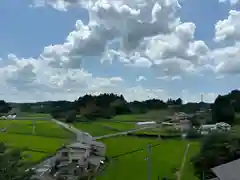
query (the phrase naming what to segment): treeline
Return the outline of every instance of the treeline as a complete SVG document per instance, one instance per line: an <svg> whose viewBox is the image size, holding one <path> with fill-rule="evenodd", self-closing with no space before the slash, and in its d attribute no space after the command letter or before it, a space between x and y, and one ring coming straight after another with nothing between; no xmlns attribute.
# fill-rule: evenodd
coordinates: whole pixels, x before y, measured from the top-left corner
<svg viewBox="0 0 240 180"><path fill-rule="evenodd" d="M158 110L165 109L169 108L175 111L180 111L188 113L193 113L203 108L210 107L210 104L204 103L203 102L197 103L190 103L184 104L181 98L175 99L169 99L165 101L158 99L151 99L143 101L139 101L127 102L123 96L124 95L108 94L104 93L96 96L88 94L79 98L73 102L69 101L50 101L31 103L11 103L10 106L19 108L21 112L40 113L46 113L50 114L55 118L61 119L65 121L71 122L76 120L83 121L94 120L100 118L110 118L116 115L127 114L134 114L145 113L151 110ZM1 103L0 106L1 109Z"/></svg>
<svg viewBox="0 0 240 180"><path fill-rule="evenodd" d="M19 107L22 112L45 113L49 113L55 118L61 119L70 122L77 120L81 121L82 120L94 120L98 118L110 118L116 115L127 114L131 114L144 113L150 110L166 109L170 106L178 106L182 105L182 100L179 98L175 100L169 99L165 102L161 100L157 99L152 99L143 101L139 101L127 102L123 96L124 95L108 94L104 93L96 96L88 94L84 96L80 97L76 100L72 102L70 101L51 101L31 103L12 103L11 105L15 107Z"/></svg>
<svg viewBox="0 0 240 180"><path fill-rule="evenodd" d="M240 91L238 90L234 90L229 93L230 94L223 95L219 95L212 106L212 118L213 122L226 122L230 124L234 124L240 122L236 116L236 113L240 113Z"/></svg>

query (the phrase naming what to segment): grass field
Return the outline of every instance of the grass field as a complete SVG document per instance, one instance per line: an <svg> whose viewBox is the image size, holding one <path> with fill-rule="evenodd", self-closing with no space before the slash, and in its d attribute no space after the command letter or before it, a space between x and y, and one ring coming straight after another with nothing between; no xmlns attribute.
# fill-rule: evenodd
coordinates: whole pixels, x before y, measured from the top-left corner
<svg viewBox="0 0 240 180"><path fill-rule="evenodd" d="M53 122L49 121L37 120L36 122L35 120L36 126L36 133L33 135L44 136L54 137L63 138L72 138L75 136L61 127L60 127ZM3 120L1 121L0 122L0 128L7 128L7 132L10 133L26 134L32 135L32 132L33 122L29 120Z"/></svg>
<svg viewBox="0 0 240 180"><path fill-rule="evenodd" d="M182 176L182 180L196 180L193 174L193 170L189 160L191 156L197 152L199 148L198 142L194 142L178 140L170 140L164 141L158 140L137 138L131 137L118 137L116 138L106 139L102 141L107 145L107 155L112 156L141 148L145 148L144 150L131 154L126 155L112 161L111 165L107 169L105 173L98 177L98 179L103 180L121 180L123 179L130 180L134 179L143 180L147 179L147 162L145 159L147 156L147 144L151 143L152 145L161 143L160 145L152 148L151 158L152 178L157 180L159 175L160 179L166 176L170 177L174 177L174 169L179 168L181 164L182 158L186 148L186 146L189 142L191 144Z"/></svg>
<svg viewBox="0 0 240 180"><path fill-rule="evenodd" d="M0 132L0 142L6 142L10 147L19 148L26 148L28 149L22 153L27 155L26 159L31 162L37 162L53 153L64 144L68 143L74 138L73 134L67 131L53 122L49 121L37 120L35 121L36 125L36 133L32 134L32 120L0 120L0 129L6 128L6 132Z"/></svg>
<svg viewBox="0 0 240 180"><path fill-rule="evenodd" d="M67 140L55 138L52 138L37 136L24 135L20 134L16 134L2 133L1 131L0 136L0 140L1 142L5 142L9 145L14 147L18 147L22 148L26 147L37 151L43 151L49 153L53 153L58 148L60 147L65 143L69 141Z"/></svg>
<svg viewBox="0 0 240 180"><path fill-rule="evenodd" d="M50 114L38 113L21 113L21 116L28 117L42 117L51 118Z"/></svg>
<svg viewBox="0 0 240 180"><path fill-rule="evenodd" d="M116 133L116 131L109 129L97 123L87 123L81 122L83 123L74 123L73 125L77 128L85 132L88 132L90 135L95 136L103 136L101 135Z"/></svg>
<svg viewBox="0 0 240 180"><path fill-rule="evenodd" d="M101 122L96 122L96 124L108 127L110 127L120 130L118 131L123 131L133 129L137 128L136 127L135 123L129 122L119 122L107 121L103 121Z"/></svg>
<svg viewBox="0 0 240 180"><path fill-rule="evenodd" d="M18 148L28 148L26 149L28 150L23 153L26 154L30 155L29 160L35 162L40 160L44 157L48 156L49 154L53 154L59 148L64 144L69 143L69 140L60 139L56 138L51 138L36 136L25 135L19 134L12 134L0 132L0 142L4 142L11 147Z"/></svg>

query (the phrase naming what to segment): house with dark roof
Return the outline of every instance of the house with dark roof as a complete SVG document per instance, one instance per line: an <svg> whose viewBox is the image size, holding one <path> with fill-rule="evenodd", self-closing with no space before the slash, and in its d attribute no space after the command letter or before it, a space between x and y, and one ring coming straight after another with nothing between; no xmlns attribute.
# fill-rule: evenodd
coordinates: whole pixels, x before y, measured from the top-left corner
<svg viewBox="0 0 240 180"><path fill-rule="evenodd" d="M240 159L238 159L233 161L232 161L228 163L223 164L219 166L215 167L211 169L212 171L216 176L216 178L210 180L240 180Z"/></svg>

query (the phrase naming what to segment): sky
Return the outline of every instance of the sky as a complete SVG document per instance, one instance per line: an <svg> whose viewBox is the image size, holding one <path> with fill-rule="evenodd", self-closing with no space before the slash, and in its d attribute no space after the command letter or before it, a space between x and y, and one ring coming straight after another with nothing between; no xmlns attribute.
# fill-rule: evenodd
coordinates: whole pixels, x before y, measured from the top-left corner
<svg viewBox="0 0 240 180"><path fill-rule="evenodd" d="M181 97L185 102L199 102L202 94L205 102L213 102L218 94L225 94L234 89L239 89L240 67L240 0L107 0L13 0L0 0L0 78L1 83L0 94L0 99L10 102L30 102L52 100L74 100L86 94L114 93L123 95L129 101L156 98L164 100Z"/></svg>

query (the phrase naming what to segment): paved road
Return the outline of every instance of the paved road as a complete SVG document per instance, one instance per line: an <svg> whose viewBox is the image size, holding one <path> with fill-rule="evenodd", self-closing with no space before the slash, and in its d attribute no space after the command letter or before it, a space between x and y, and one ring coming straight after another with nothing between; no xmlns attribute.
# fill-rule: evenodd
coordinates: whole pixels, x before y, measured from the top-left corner
<svg viewBox="0 0 240 180"><path fill-rule="evenodd" d="M66 129L70 131L76 135L76 141L80 142L84 142L87 143L92 141L92 136L89 134L78 129L73 126L62 122L54 119L51 120L56 123Z"/></svg>

